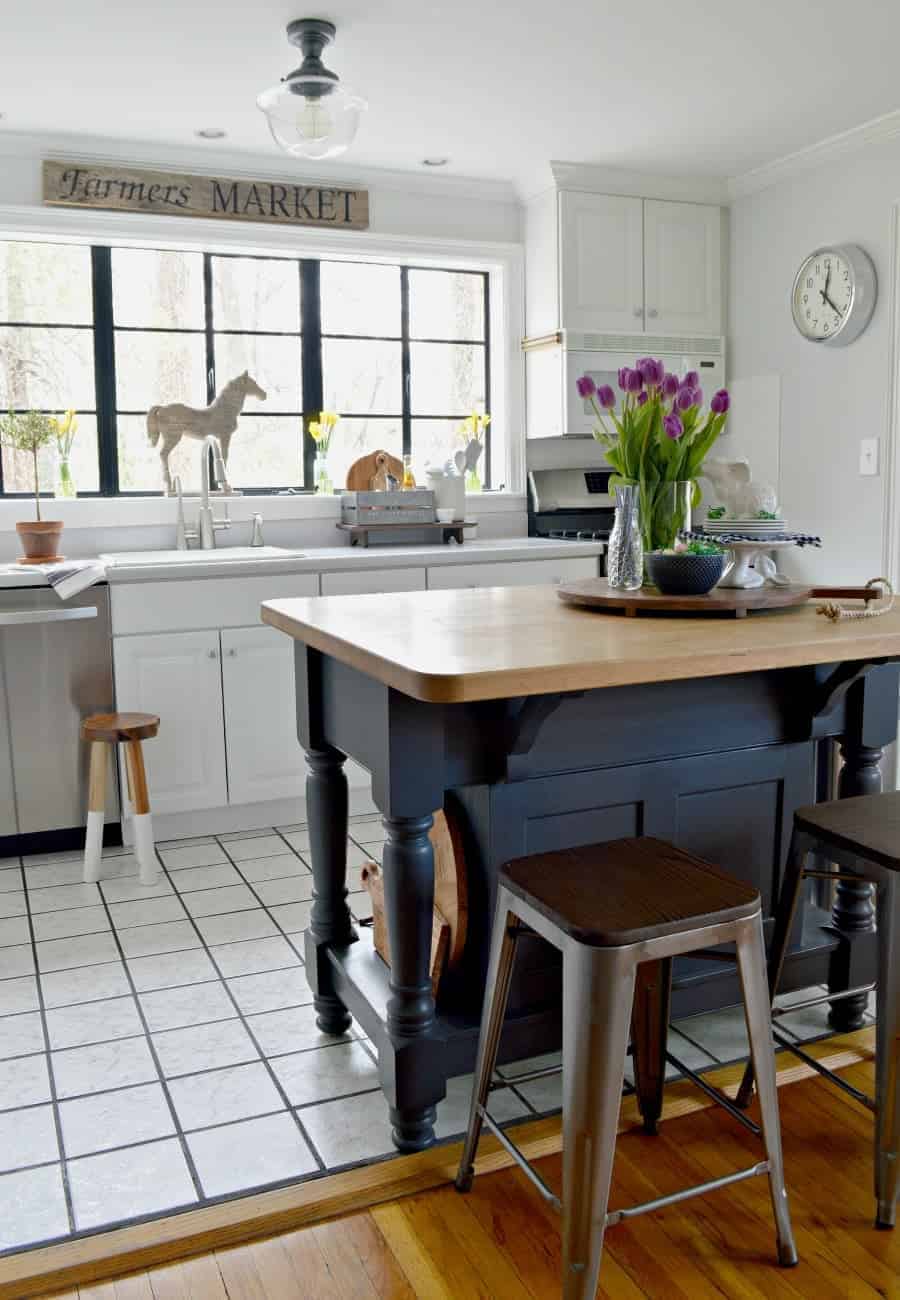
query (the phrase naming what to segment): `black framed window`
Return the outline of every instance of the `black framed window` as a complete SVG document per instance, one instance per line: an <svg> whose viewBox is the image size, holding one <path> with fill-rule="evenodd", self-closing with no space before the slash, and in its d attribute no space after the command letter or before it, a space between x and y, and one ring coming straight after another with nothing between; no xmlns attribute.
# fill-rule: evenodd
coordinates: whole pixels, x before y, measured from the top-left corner
<svg viewBox="0 0 900 1300"><path fill-rule="evenodd" d="M23 412L33 408L47 413L72 408L78 412L79 429L73 453L73 476L80 489L96 492L99 488L99 470L93 334L92 267L91 249L80 246L0 241L0 411ZM12 495L32 492L31 457L4 448L0 454L0 492ZM44 448L38 465L44 492L53 491L56 470L53 448Z"/></svg>
<svg viewBox="0 0 900 1300"><path fill-rule="evenodd" d="M230 380L246 371L267 396L247 395L230 447L229 476L233 486L249 491L312 490L315 446L305 427L324 408L341 414L331 447L332 479L340 484L352 460L377 448L410 455L420 479L427 464L444 463L461 446L459 424L474 409L490 410L489 273L378 263L150 249L0 242L0 407L77 408L81 422L73 462L80 494L146 494L162 491L159 445L151 445L146 422L149 408L176 402L203 409ZM168 463L188 491L199 481L198 443L186 437L172 451ZM4 451L0 493L28 491L25 467ZM481 469L485 486L490 486L490 436ZM44 486L52 488L51 452Z"/></svg>

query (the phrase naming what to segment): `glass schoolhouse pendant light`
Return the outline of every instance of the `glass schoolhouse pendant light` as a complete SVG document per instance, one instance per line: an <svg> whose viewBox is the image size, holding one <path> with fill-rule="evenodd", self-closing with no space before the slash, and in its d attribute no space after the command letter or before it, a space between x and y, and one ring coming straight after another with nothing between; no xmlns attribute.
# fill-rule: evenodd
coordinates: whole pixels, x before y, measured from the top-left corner
<svg viewBox="0 0 900 1300"><path fill-rule="evenodd" d="M347 150L356 135L361 114L368 107L366 102L341 84L337 75L323 65L320 54L335 37L336 29L333 23L320 19L298 19L287 26L288 41L302 50L304 56L302 64L279 83L258 95L257 104L266 116L272 136L287 153L300 158L320 159L337 156Z"/></svg>

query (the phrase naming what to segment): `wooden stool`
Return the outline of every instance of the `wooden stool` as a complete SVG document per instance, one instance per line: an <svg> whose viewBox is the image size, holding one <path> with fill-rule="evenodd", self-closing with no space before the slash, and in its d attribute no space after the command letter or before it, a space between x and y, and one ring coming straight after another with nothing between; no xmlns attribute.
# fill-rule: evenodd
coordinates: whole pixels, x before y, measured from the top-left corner
<svg viewBox="0 0 900 1300"><path fill-rule="evenodd" d="M153 884L158 877L159 867L155 852L147 782L142 750L142 741L157 736L160 720L154 715L139 713L95 714L82 722L81 738L91 743L88 812L84 864L84 881L91 882L100 879L106 791L107 747L124 743L126 776L129 796L133 812L135 852L139 864L141 881L146 884Z"/></svg>
<svg viewBox="0 0 900 1300"><path fill-rule="evenodd" d="M774 1030L774 1039L875 1113L875 1167L876 1227L887 1229L895 1227L900 1179L900 791L835 800L796 811L793 833L776 915L769 960L769 979L772 1001L777 993L803 880L809 878L837 881L844 876L875 884L878 956L877 983L818 996L790 1006L791 1012L858 996L877 989L876 1066L875 1099L869 1098ZM738 1105L747 1105L753 1090L753 1068L749 1063L737 1097ZM804 863L811 852L833 863L837 870L807 870ZM772 1015L786 1014L775 1009Z"/></svg>
<svg viewBox="0 0 900 1300"><path fill-rule="evenodd" d="M755 890L709 864L657 839L642 837L523 858L507 864L500 876L469 1126L456 1182L458 1191L470 1190L481 1127L485 1123L552 1205L563 1214L563 1294L566 1300L595 1300L605 1229L621 1220L760 1174L768 1174L776 1228L779 1263L789 1267L797 1262L784 1181L772 1034L768 1009L760 896ZM607 1212L636 976L641 963L666 963L679 954L734 941L743 985L749 1037L759 1080L765 1159L746 1169L638 1206ZM526 926L563 952L563 1200L558 1199L486 1110L504 1017L517 939ZM516 1084L554 1072L543 1070L516 1076Z"/></svg>

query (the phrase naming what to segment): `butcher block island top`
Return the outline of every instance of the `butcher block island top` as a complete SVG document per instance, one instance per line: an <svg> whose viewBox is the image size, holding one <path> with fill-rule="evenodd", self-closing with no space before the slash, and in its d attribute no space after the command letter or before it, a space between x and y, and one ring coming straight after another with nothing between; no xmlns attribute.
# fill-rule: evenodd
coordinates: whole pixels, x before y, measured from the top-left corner
<svg viewBox="0 0 900 1300"><path fill-rule="evenodd" d="M691 617L619 619L564 605L550 585L542 586L283 599L262 604L262 621L414 699L432 703L454 703L706 677L834 662L900 658L900 609L874 618L832 622L816 613L817 600L793 609L759 613L748 619L721 621Z"/></svg>

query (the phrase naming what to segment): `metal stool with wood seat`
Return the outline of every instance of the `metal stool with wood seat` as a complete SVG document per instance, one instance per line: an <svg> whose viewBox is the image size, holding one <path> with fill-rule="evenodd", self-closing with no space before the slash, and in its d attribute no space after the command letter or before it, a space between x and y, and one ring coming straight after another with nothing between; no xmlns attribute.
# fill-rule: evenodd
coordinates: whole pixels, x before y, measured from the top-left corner
<svg viewBox="0 0 900 1300"><path fill-rule="evenodd" d="M597 1287L605 1228L625 1219L757 1175L768 1174L775 1220L779 1263L789 1267L797 1262L784 1181L772 1035L769 1015L760 896L753 888L670 844L651 838L629 839L527 857L511 862L500 872L484 1007L468 1131L456 1181L458 1191L470 1190L481 1127L485 1123L563 1218L563 1293L566 1300L593 1300ZM766 1159L746 1169L638 1206L607 1211L636 977L641 962L662 962L699 948L735 942L751 1047L758 1074ZM533 931L563 952L563 1195L558 1198L488 1113L487 1104L503 1024L517 940L525 928ZM555 1071L544 1070L516 1077L517 1084Z"/></svg>
<svg viewBox="0 0 900 1300"><path fill-rule="evenodd" d="M772 1002L777 992L804 878L834 881L847 876L876 885L876 915L878 952L877 983L814 997L791 1005L791 1012L862 995L877 988L876 1067L875 1099L869 1098L774 1029L774 1039L875 1113L875 1168L876 1226L887 1229L895 1227L900 1177L900 791L835 800L797 810L769 955L769 978ZM752 1092L754 1073L749 1063L736 1099L739 1105L748 1105ZM805 869L810 852L834 863L836 870ZM787 1012L773 1009L774 1018Z"/></svg>
<svg viewBox="0 0 900 1300"><path fill-rule="evenodd" d="M140 869L141 882L149 884L156 881L159 869L155 851L148 789L141 742L157 735L161 720L154 715L139 713L110 713L90 716L83 721L81 731L82 739L91 743L88 811L84 863L84 881L91 882L100 879L105 807L108 748L124 744L126 778L133 815L135 853Z"/></svg>

